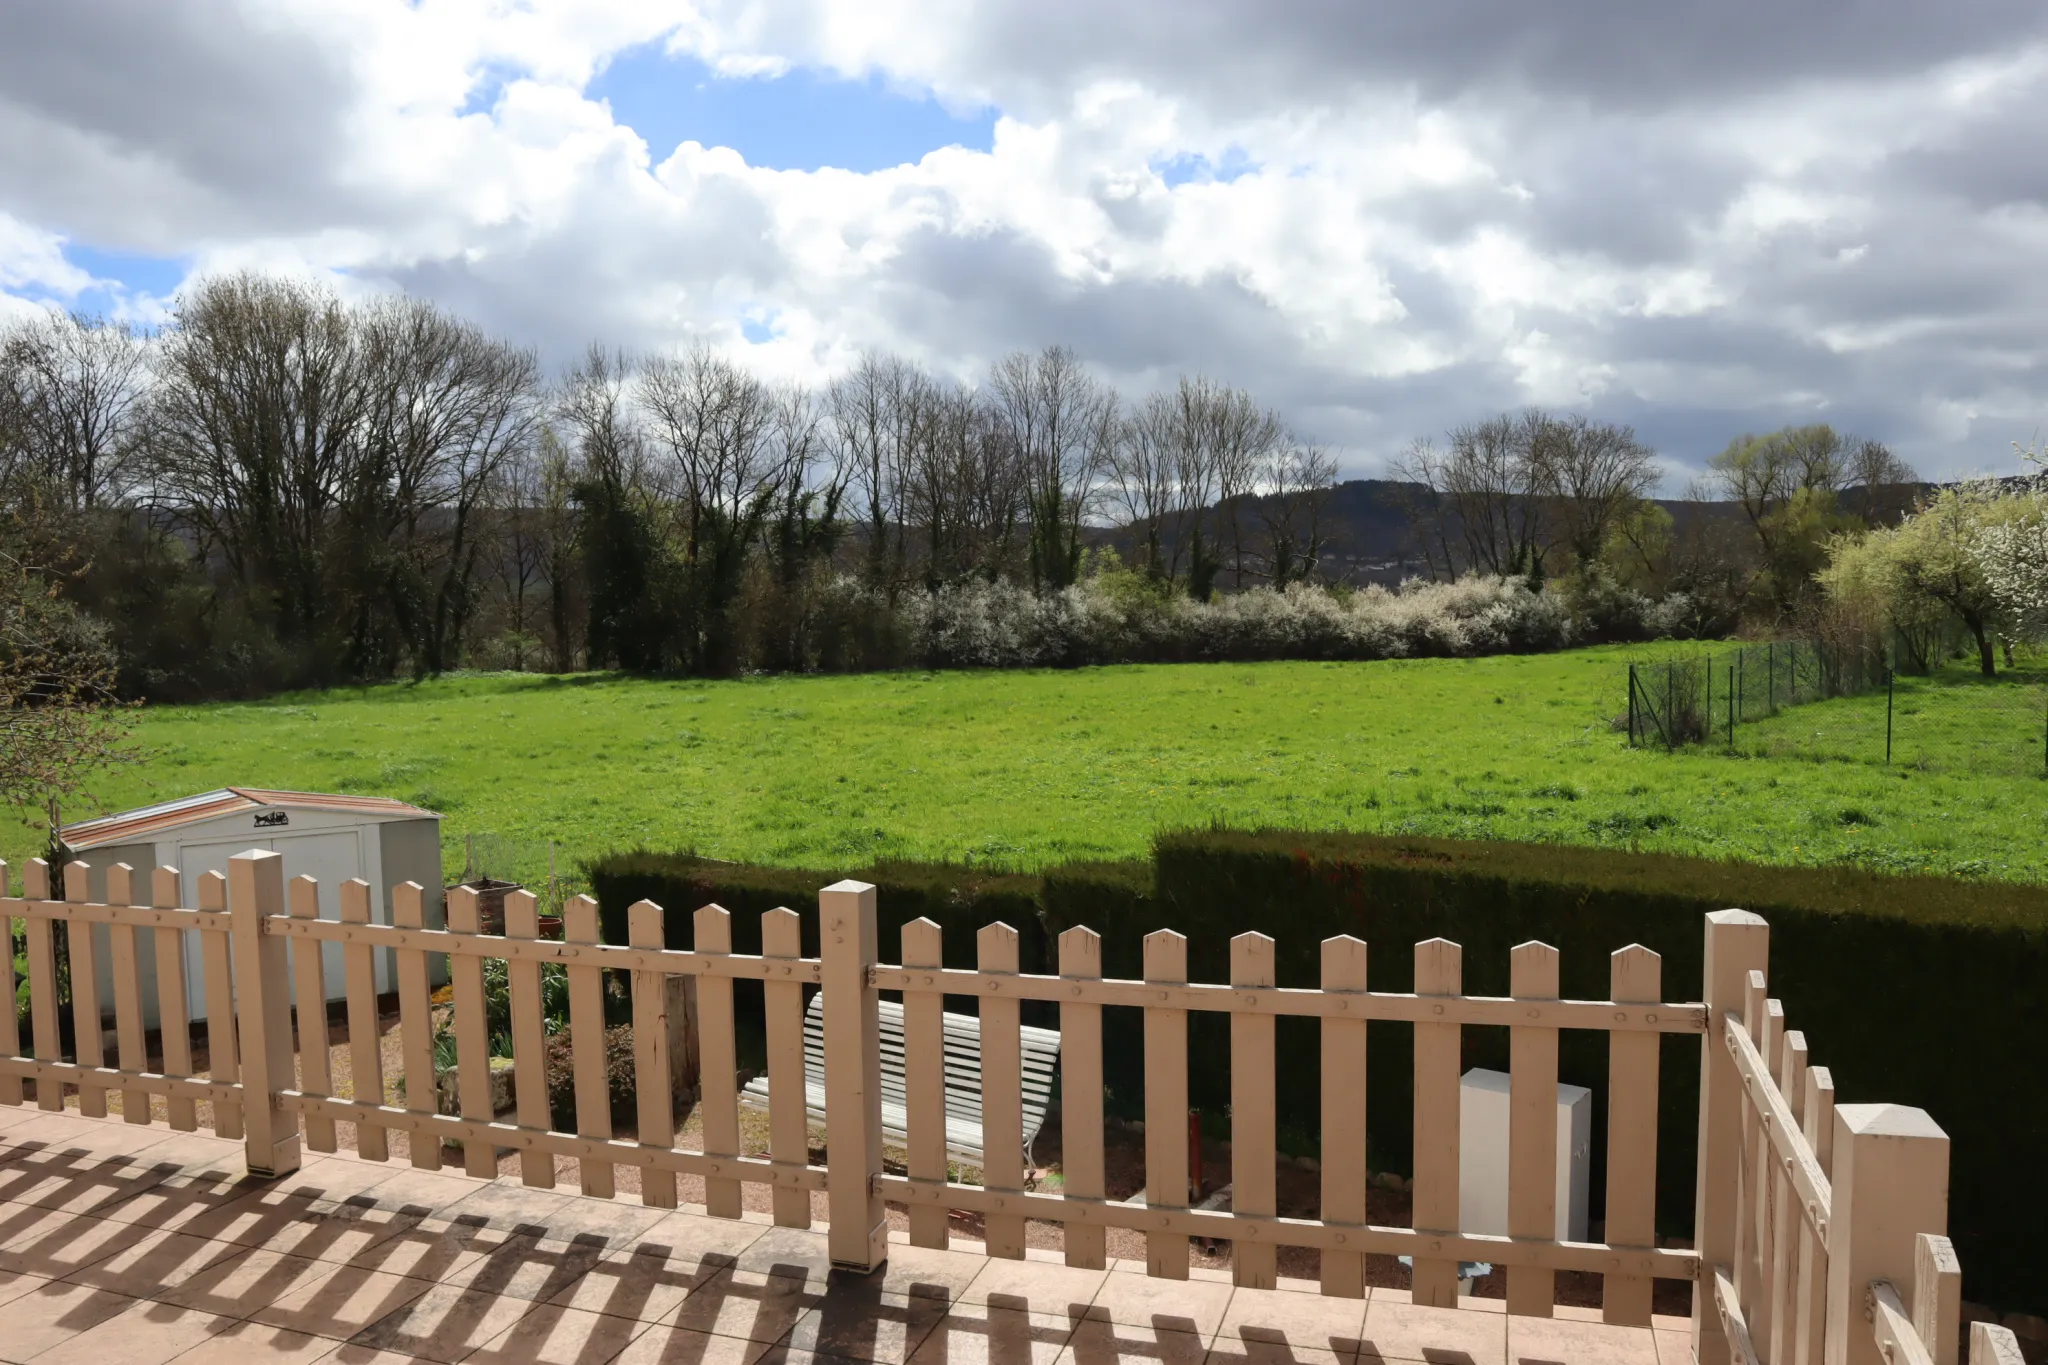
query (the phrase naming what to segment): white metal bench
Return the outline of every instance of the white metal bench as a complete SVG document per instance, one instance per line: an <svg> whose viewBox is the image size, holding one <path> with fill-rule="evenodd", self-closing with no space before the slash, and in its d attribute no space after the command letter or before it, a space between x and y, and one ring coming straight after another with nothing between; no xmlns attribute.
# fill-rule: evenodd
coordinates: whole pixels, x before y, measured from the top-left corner
<svg viewBox="0 0 2048 1365"><path fill-rule="evenodd" d="M942 1012L945 1061L944 1096L948 1155L964 1164L979 1167L983 1162L982 1067L979 1017ZM1061 1035L1056 1031L1020 1025L1022 1138L1027 1164L1033 1164L1032 1145L1047 1116L1058 1059ZM885 1139L906 1142L907 1120L904 1012L900 1002L878 1001L881 1054L882 1127ZM825 1114L823 993L814 994L805 1013L805 1081L807 1114L812 1122L823 1123ZM741 1102L760 1110L768 1107L769 1079L764 1073L745 1086Z"/></svg>

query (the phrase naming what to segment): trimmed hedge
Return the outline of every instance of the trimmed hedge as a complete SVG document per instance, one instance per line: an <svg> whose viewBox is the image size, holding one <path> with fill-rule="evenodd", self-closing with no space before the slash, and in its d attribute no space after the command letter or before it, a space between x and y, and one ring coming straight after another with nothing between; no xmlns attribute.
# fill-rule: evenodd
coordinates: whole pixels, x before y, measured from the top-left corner
<svg viewBox="0 0 2048 1365"><path fill-rule="evenodd" d="M666 946L677 950L694 947L694 909L714 903L733 913L733 952L753 955L761 952L760 914L786 906L801 917L804 955L818 956L818 892L838 878L812 871L727 863L688 855L635 852L603 858L588 869L600 910L601 935L606 942L625 944L629 905L644 898L665 907ZM844 875L877 886L880 956L895 962L902 924L926 916L943 926L945 966L971 969L975 964L975 933L985 925L1002 920L1018 930L1021 969L1029 974L1049 971L1039 910L1040 878L941 864L885 862Z"/></svg>
<svg viewBox="0 0 2048 1365"><path fill-rule="evenodd" d="M1606 999L1610 952L1637 941L1662 954L1667 999L1698 999L1704 912L1732 905L1770 920L1772 989L1835 1081L1839 1103L1886 1101L1925 1107L1951 1136L1950 1223L1973 1299L2009 1306L2038 1302L2044 1260L2035 1236L2048 1214L2048 888L1827 869L1774 868L1574 847L1281 831L1204 830L1161 836L1152 863L1073 864L1033 878L930 865L892 864L850 874L880 887L882 958L895 959L901 923L927 913L945 926L947 965L972 966L974 929L999 917L1020 929L1025 971L1054 971L1056 934L1079 923L1103 933L1106 976L1141 977L1141 935L1167 927L1188 935L1191 980L1228 980L1228 938L1254 928L1274 937L1280 985L1315 986L1320 940L1344 932L1367 940L1373 989L1410 990L1413 942L1440 935L1463 944L1466 992L1506 995L1511 946L1534 937L1558 947L1565 995ZM592 872L610 937L622 942L625 906L642 895L672 908L716 901L735 911L735 949L758 951L758 911L785 903L805 915L806 953L815 951L817 874L634 853L602 861ZM1681 1237L1691 1230L1699 1049L1691 1035L1668 1035L1662 1053L1658 1210L1661 1230ZM1373 1170L1410 1170L1411 1028L1395 1022L1370 1030L1368 1138ZM1313 1153L1319 1124L1317 1030L1311 1020L1280 1020L1276 1060L1282 1149ZM1111 1112L1142 1114L1141 1012L1106 1009L1104 1076ZM1191 1020L1191 1102L1227 1126L1227 1019L1198 1013ZM1594 1091L1596 1134L1605 1132L1606 1041L1597 1034L1568 1031L1560 1042L1560 1077ZM1464 1065L1507 1069L1506 1029L1466 1028ZM1593 1217L1602 1217L1604 1140L1595 1142ZM688 946L687 914L669 916L671 945Z"/></svg>

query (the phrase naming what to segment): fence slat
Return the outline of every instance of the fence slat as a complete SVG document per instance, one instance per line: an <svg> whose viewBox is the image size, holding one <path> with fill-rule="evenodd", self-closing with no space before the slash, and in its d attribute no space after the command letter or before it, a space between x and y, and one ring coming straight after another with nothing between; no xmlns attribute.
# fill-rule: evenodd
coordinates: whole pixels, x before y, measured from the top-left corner
<svg viewBox="0 0 2048 1365"><path fill-rule="evenodd" d="M14 968L13 937L13 917L0 913L0 999L4 999L7 1007L0 1010L0 1056L17 1057L21 1055L17 1001L19 987ZM23 1100L23 1088L20 1076L10 1075L0 1076L0 1104L19 1106ZM8 864L0 859L0 901L10 896Z"/></svg>
<svg viewBox="0 0 2048 1365"><path fill-rule="evenodd" d="M1605 1240L1612 1246L1648 1247L1654 1245L1655 1184L1660 1048L1660 1035L1616 1031L1609 1034L1608 1150ZM1616 1002L1654 1003L1662 1000L1661 957L1638 943L1610 955L1610 994ZM1607 1275L1603 1284L1603 1320L1613 1324L1644 1327L1651 1326L1653 1281L1647 1276Z"/></svg>
<svg viewBox="0 0 2048 1365"><path fill-rule="evenodd" d="M397 983L399 1000L402 1070L407 1110L430 1114L438 1112L438 1089L428 959L424 949L397 948ZM424 888L410 880L392 888L393 921L398 927L417 929L424 927ZM417 1128L407 1136L412 1167L437 1171L443 1167L440 1138Z"/></svg>
<svg viewBox="0 0 2048 1365"><path fill-rule="evenodd" d="M1805 1221L1798 1196L1782 1163L1772 1161L1772 1215L1771 1244L1775 1250L1768 1296L1772 1305L1768 1343L1770 1362L1788 1362L1796 1350L1800 1247L1798 1225ZM1774 1081L1796 1120L1803 1106L1808 1058L1805 1036L1797 1031L1786 1031L1781 1035Z"/></svg>
<svg viewBox="0 0 2048 1365"><path fill-rule="evenodd" d="M133 925L109 925L110 969L114 995L118 1066L127 1072L148 1070L137 934ZM107 904L127 906L140 904L134 869L123 862L107 869ZM122 1091L121 1100L124 1122L144 1126L151 1121L149 1092L131 1088Z"/></svg>
<svg viewBox="0 0 2048 1365"><path fill-rule="evenodd" d="M1414 1026L1414 1077L1412 1223L1417 1230L1456 1233L1459 1219L1461 1025L1420 1023ZM1456 995L1462 986L1462 948L1440 937L1415 944L1414 989L1417 995ZM1438 1307L1456 1307L1459 1263L1416 1257L1412 1268L1412 1299L1417 1304Z"/></svg>
<svg viewBox="0 0 2048 1365"><path fill-rule="evenodd" d="M1508 1227L1511 1236L1549 1239L1556 1238L1558 1031L1540 1026L1515 1026L1510 1029L1510 1167ZM1559 998L1559 954L1553 946L1529 941L1511 950L1511 992L1518 998L1546 1000ZM1516 1266L1507 1271L1507 1310L1513 1315L1551 1317L1555 1291L1554 1272L1546 1268Z"/></svg>
<svg viewBox="0 0 2048 1365"><path fill-rule="evenodd" d="M1189 1178L1186 1128L1188 1108L1187 1011L1169 1007L1146 1007L1144 1019L1145 1164L1147 1205L1156 1208L1187 1208ZM1186 983L1186 938L1173 930L1159 930L1145 936L1143 943L1144 974L1147 982ZM1147 1263L1149 1275L1183 1280L1189 1277L1187 1236L1155 1231L1147 1234Z"/></svg>
<svg viewBox="0 0 2048 1365"><path fill-rule="evenodd" d="M1960 1347L1961 1267L1949 1237L1924 1232L1916 1238L1914 1279L1912 1291L1911 1314L1915 1331L1937 1365L1957 1365Z"/></svg>
<svg viewBox="0 0 2048 1365"><path fill-rule="evenodd" d="M587 1137L609 1139L612 1134L604 1012L602 968L571 963L567 969L577 1134ZM600 940L597 903L585 894L570 899L564 906L564 941L574 944L594 944ZM616 1195L615 1168L611 1162L584 1158L580 1163L580 1189L584 1195L609 1199Z"/></svg>
<svg viewBox="0 0 2048 1365"><path fill-rule="evenodd" d="M1730 1266L1739 1259L1737 1201L1729 1197L1740 1181L1744 1098L1743 1078L1725 1041L1724 1014L1741 1011L1748 971L1768 962L1769 928L1764 920L1751 912L1730 909L1707 914L1703 950L1703 995L1707 1010L1706 1031L1702 1036L1694 1233L1700 1257L1707 1266ZM1701 1310L1697 1296L1692 1322L1692 1347L1696 1365L1728 1365L1731 1347L1717 1312Z"/></svg>
<svg viewBox="0 0 2048 1365"><path fill-rule="evenodd" d="M804 1046L803 987L800 981L770 979L763 984L769 1081L770 1155L777 1162L809 1164L809 1140ZM802 956L801 919L795 911L784 907L766 912L762 918L763 956L797 961ZM811 1202L808 1190L775 1185L771 1197L774 1220L780 1226L807 1228L811 1227ZM916 1236L916 1216L913 1212L913 1242ZM943 1236L943 1211L939 1220Z"/></svg>
<svg viewBox="0 0 2048 1365"><path fill-rule="evenodd" d="M732 978L706 975L699 980L700 1068L700 1102L703 1114L704 1151L707 1155L736 1156L739 1151L738 1097L735 1022ZM694 918L695 951L705 954L730 954L732 945L730 913L714 904L697 909ZM706 1179L706 1210L712 1217L741 1217L741 1186L738 1180L716 1177Z"/></svg>
<svg viewBox="0 0 2048 1365"><path fill-rule="evenodd" d="M344 944L343 949L352 1097L363 1103L383 1105L386 1101L373 956L374 949L367 944ZM340 918L346 924L371 924L370 886L360 878L345 881L339 886ZM383 1125L359 1122L355 1126L358 1157L377 1162L388 1161L388 1136Z"/></svg>
<svg viewBox="0 0 2048 1365"><path fill-rule="evenodd" d="M466 954L451 955L451 980L453 999L453 1030L457 1053L457 1100L461 1118L489 1122L494 1118L482 957ZM482 931L478 894L472 887L460 886L448 890L445 909L450 932L476 935ZM488 1179L496 1174L496 1153L490 1145L467 1142L463 1144L465 1174Z"/></svg>
<svg viewBox="0 0 2048 1365"><path fill-rule="evenodd" d="M62 1061L61 1029L59 1020L54 926L56 921L44 916L28 916L25 920L25 951L28 963L30 991L32 1043L35 1059L47 1061ZM50 899L49 870L43 859L31 859L24 868L24 899L46 901ZM64 1107L62 1083L40 1078L36 1082L38 1108L56 1112Z"/></svg>
<svg viewBox="0 0 2048 1365"><path fill-rule="evenodd" d="M1232 1211L1256 1215L1277 1214L1277 1167L1275 1085L1275 1018L1270 1015L1233 1012L1230 1019L1232 1183ZM1231 938L1231 985L1258 987L1276 985L1274 939L1253 931ZM1233 1243L1233 1281L1240 1287L1269 1289L1277 1287L1276 1246L1239 1240Z"/></svg>
<svg viewBox="0 0 2048 1365"><path fill-rule="evenodd" d="M1741 1195L1748 1236L1748 1252L1741 1263L1737 1286L1745 1317L1754 1342L1765 1348L1772 1337L1773 1317L1770 1293L1774 1278L1772 1197L1777 1167L1763 1109L1754 1103L1745 1103L1745 1167ZM1764 972L1751 971L1745 1001L1744 1023L1761 1058L1773 1058L1780 1043L1782 1005L1768 998Z"/></svg>
<svg viewBox="0 0 2048 1365"><path fill-rule="evenodd" d="M80 1066L97 1067L104 1066L103 1015L99 994L98 955L94 924L74 921L67 925L75 1057ZM72 904L85 904L89 899L89 866L76 860L64 867L64 900ZM79 1112L86 1117L104 1117L107 1113L107 1091L99 1085L80 1085L79 1089Z"/></svg>
<svg viewBox="0 0 2048 1365"><path fill-rule="evenodd" d="M547 1081L547 1036L540 962L512 958L507 964L517 1118L521 1127L554 1130ZM537 897L530 891L523 889L508 893L505 900L506 937L528 941L540 939ZM556 1185L553 1154L539 1149L519 1153L521 1182L526 1187L550 1189Z"/></svg>
<svg viewBox="0 0 2048 1365"><path fill-rule="evenodd" d="M202 930L200 939L204 998L207 1004L206 1030L209 1078L217 1082L234 1083L240 1080L239 1050L235 1027L234 996L230 939L225 931ZM227 908L227 879L218 872L204 872L195 879L199 909L221 911ZM213 1125L216 1136L234 1139L243 1138L241 1103L234 1100L217 1100L213 1106Z"/></svg>
<svg viewBox="0 0 2048 1365"><path fill-rule="evenodd" d="M1326 1016L1321 1020L1321 1217L1326 1220L1363 1224L1367 1218L1367 1022L1362 1019L1344 1019ZM1347 934L1322 941L1320 987L1325 991L1360 992L1367 990L1367 944ZM1322 1294L1360 1299L1365 1293L1363 1252L1325 1249L1320 1256Z"/></svg>
<svg viewBox="0 0 2048 1365"><path fill-rule="evenodd" d="M159 1014L159 1030L164 1074L178 1077L192 1077L193 1067L184 931L174 928L155 929L155 968ZM173 867L157 867L151 875L151 905L157 908L179 908L180 899L180 873ZM192 1132L197 1130L196 1107L190 1097L166 1096L168 1123L174 1131Z"/></svg>
<svg viewBox="0 0 2048 1365"><path fill-rule="evenodd" d="M1971 1323L1968 1359L1968 1365L2025 1365L2025 1357L2016 1337L2011 1330L1990 1322L1981 1320Z"/></svg>
<svg viewBox="0 0 2048 1365"><path fill-rule="evenodd" d="M1064 1001L1060 1006L1062 1107L1061 1149L1065 1193L1080 1198L1103 1198L1105 1193L1104 1129L1102 1070L1102 1017L1100 1004ZM1093 929L1076 926L1059 935L1059 975L1080 980L1100 979L1102 972L1101 937ZM1106 1229L1069 1223L1063 1229L1066 1264L1078 1268L1101 1269L1106 1267Z"/></svg>
<svg viewBox="0 0 2048 1365"><path fill-rule="evenodd" d="M672 1148L675 1144L674 1104L669 1056L668 973L635 969L631 978L638 1142ZM661 949L666 940L661 906L643 899L628 908L629 943L636 947ZM641 1172L643 1205L671 1209L677 1207L677 1183L675 1173L649 1168Z"/></svg>
<svg viewBox="0 0 2048 1365"><path fill-rule="evenodd" d="M1022 1148L1022 1089L1020 1023L1020 1000L987 995L979 1001L982 1059L983 1185L986 1189L1020 1191L1024 1188L1024 1156ZM1019 969L1019 937L1015 928L1000 922L984 926L977 934L977 966L982 973L1015 975ZM989 1256L1021 1260L1025 1252L1023 1217L992 1213L985 1218L985 1248Z"/></svg>
<svg viewBox="0 0 2048 1365"><path fill-rule="evenodd" d="M904 1009L907 1171L912 1178L948 1180L944 1084L943 995L930 992L905 992ZM942 926L927 917L904 924L899 935L903 966L939 968L944 964ZM938 1248L949 1246L948 1209L938 1205L911 1205L908 1210L910 1240L913 1245Z"/></svg>
<svg viewBox="0 0 2048 1365"><path fill-rule="evenodd" d="M324 945L318 939L302 939L290 945L296 1011L300 1088L305 1093L324 1096L332 1094L324 971ZM287 889L290 916L300 919L318 919L318 884L314 878L304 875L291 879ZM309 1113L303 1117L307 1147L317 1152L333 1153L337 1150L335 1122L331 1118Z"/></svg>
<svg viewBox="0 0 2048 1365"><path fill-rule="evenodd" d="M1821 1365L1825 1358L1825 1297L1828 1274L1828 1252L1808 1218L1800 1218L1802 1248L1797 1304L1798 1318L1795 1365ZM1828 1067L1808 1066L1801 1120L1804 1136L1823 1172L1832 1173L1832 1139L1834 1128L1834 1088Z"/></svg>

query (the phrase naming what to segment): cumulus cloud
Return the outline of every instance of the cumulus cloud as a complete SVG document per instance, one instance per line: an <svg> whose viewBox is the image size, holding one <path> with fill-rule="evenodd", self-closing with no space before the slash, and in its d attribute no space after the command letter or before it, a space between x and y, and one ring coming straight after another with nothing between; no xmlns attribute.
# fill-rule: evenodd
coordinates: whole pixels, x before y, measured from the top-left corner
<svg viewBox="0 0 2048 1365"><path fill-rule="evenodd" d="M2048 21L2037 3L1686 4L1261 5L1192 0L1166 11L1134 0L792 0L651 4L614 0L303 0L275 7L210 0L75 0L0 17L0 292L61 302L92 286L63 243L180 257L200 270L245 267L323 272L348 289L403 288L438 299L562 360L598 337L639 349L708 337L775 373L818 380L875 345L972 378L1004 350L1063 340L1132 389L1196 369L1248 386L1365 474L1408 440L1487 410L1540 401L1634 422L1682 471L1743 430L1823 419L1887 439L1932 474L1996 467L2048 408L2048 190L2033 128L2048 103ZM593 93L608 60L652 42L741 79L805 66L1001 114L990 150L937 149L914 164L862 174L753 167L731 148L651 146Z"/></svg>

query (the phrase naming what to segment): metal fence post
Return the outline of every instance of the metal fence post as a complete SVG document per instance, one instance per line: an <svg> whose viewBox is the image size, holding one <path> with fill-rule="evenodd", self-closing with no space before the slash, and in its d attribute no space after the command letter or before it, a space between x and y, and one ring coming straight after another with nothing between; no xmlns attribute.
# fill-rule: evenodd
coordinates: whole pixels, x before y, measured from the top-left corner
<svg viewBox="0 0 2048 1365"><path fill-rule="evenodd" d="M1767 710L1771 715L1776 713L1775 692L1775 643L1770 641L1767 645Z"/></svg>
<svg viewBox="0 0 2048 1365"><path fill-rule="evenodd" d="M1674 707L1675 691L1675 662L1667 662L1667 680L1665 718L1664 730L1667 750L1673 750L1676 746L1676 716Z"/></svg>
<svg viewBox="0 0 2048 1365"><path fill-rule="evenodd" d="M281 1093L296 1087L287 942L281 935L264 933L264 919L285 914L282 854L254 850L234 855L229 859L228 900L231 939L236 963L234 1013L240 1045L246 1163L252 1174L275 1177L299 1170L301 1149L297 1114L283 1109ZM209 1014L209 1034L217 1024Z"/></svg>
<svg viewBox="0 0 2048 1365"><path fill-rule="evenodd" d="M1828 1241L1824 1365L1886 1365L1868 1321L1867 1303L1872 1281L1883 1279L1903 1288L1914 1285L1918 1236L1946 1231L1949 1138L1923 1109L1891 1104L1838 1105L1835 1113L1831 1213Z"/></svg>
<svg viewBox="0 0 2048 1365"><path fill-rule="evenodd" d="M1628 742L1630 747L1635 747L1637 740L1637 667L1632 661L1628 667Z"/></svg>
<svg viewBox="0 0 2048 1365"><path fill-rule="evenodd" d="M1737 684L1738 670L1736 666L1730 666L1728 670L1727 699L1728 723L1728 745L1731 752L1734 747L1734 727L1738 710L1737 695Z"/></svg>
<svg viewBox="0 0 2048 1365"><path fill-rule="evenodd" d="M1888 767L1892 761L1893 751L1895 680L1895 669L1888 667L1886 671L1887 699L1887 720L1885 761Z"/></svg>
<svg viewBox="0 0 2048 1365"><path fill-rule="evenodd" d="M1743 1011L1749 972L1767 969L1769 930L1765 919L1746 911L1731 909L1706 914L1702 987L1708 1026L1702 1040L1697 1179L1694 1236L1699 1255L1706 1267L1733 1267L1740 1253L1736 1233L1736 1202L1742 1133L1742 1077L1726 1044L1726 1016ZM1712 1301L1711 1276L1694 1286L1692 1345L1696 1365L1730 1365L1730 1347Z"/></svg>
<svg viewBox="0 0 2048 1365"><path fill-rule="evenodd" d="M878 957L876 888L848 879L820 892L821 982L824 1001L827 1148L828 1250L833 1267L866 1273L880 1266L887 1258L887 1221L875 1180L882 1172L882 1138L878 993L869 978Z"/></svg>

